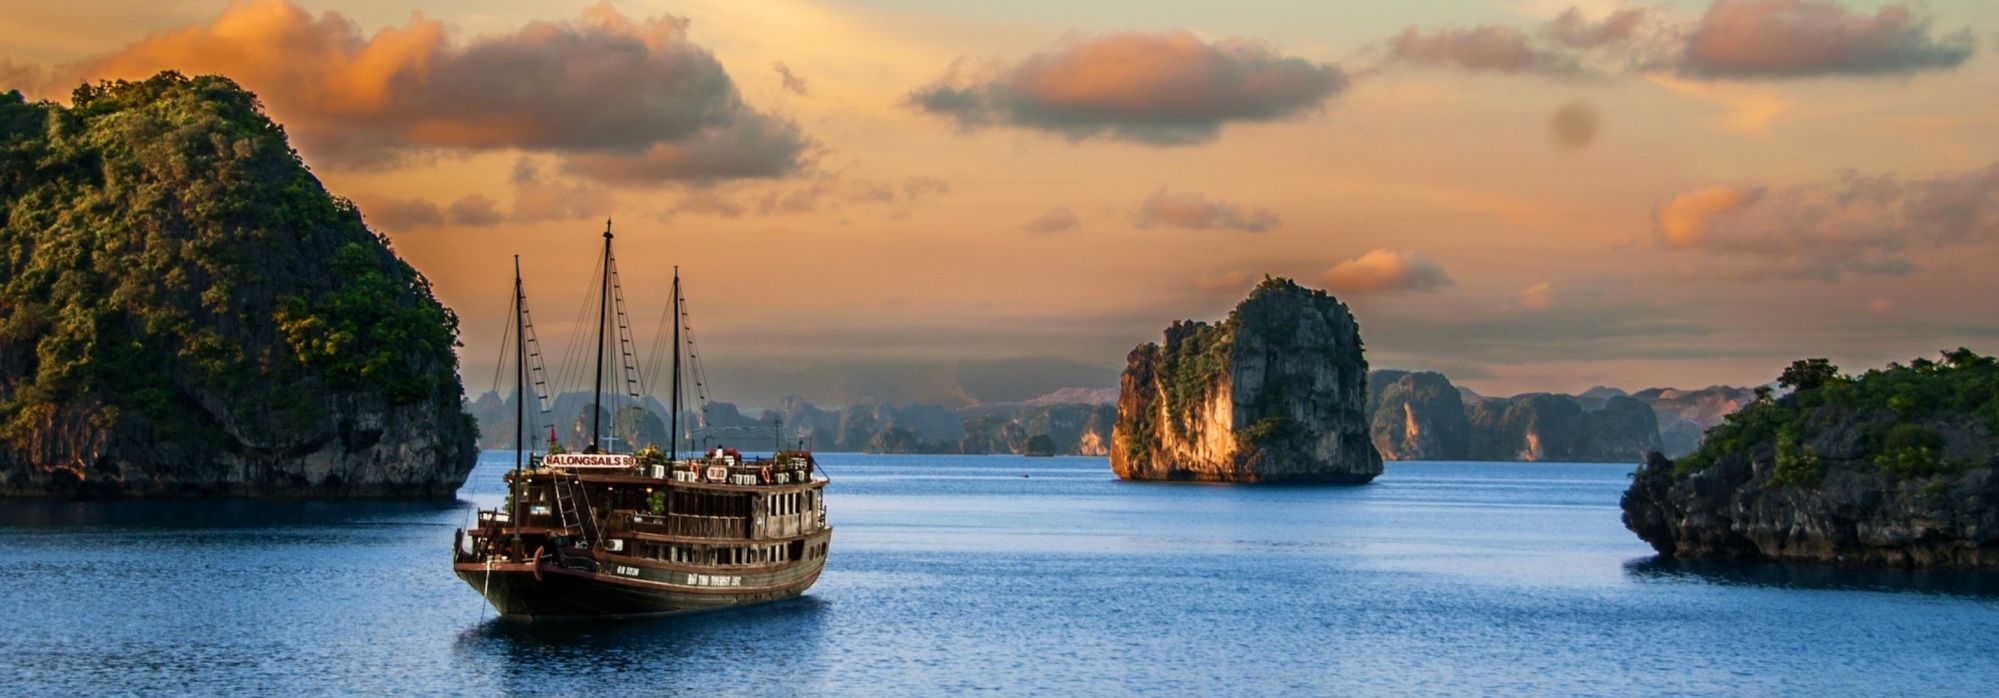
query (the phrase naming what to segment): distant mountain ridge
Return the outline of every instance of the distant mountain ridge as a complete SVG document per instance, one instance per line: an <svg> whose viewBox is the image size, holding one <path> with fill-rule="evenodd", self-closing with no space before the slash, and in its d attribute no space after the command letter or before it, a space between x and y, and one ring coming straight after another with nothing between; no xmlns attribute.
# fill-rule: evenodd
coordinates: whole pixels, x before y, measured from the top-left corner
<svg viewBox="0 0 1999 698"><path fill-rule="evenodd" d="M877 400L850 406L822 407L792 395L777 406L750 415L729 402L710 402L705 409L683 409L682 420L693 433L692 447L724 445L763 450L778 445L839 452L985 454L1025 453L1034 437L1046 436L1060 455L1106 455L1116 406L1104 404L1022 402L952 408L920 403L898 405ZM613 447L666 443L668 409L653 397L634 404L626 397L605 408L602 420ZM545 447L549 421L566 449L580 449L589 443L590 394L570 391L553 399L549 417L533 416L537 431L529 440L535 448ZM481 445L485 448L512 448L515 440L513 400L490 391L473 402L470 409L481 425Z"/></svg>
<svg viewBox="0 0 1999 698"><path fill-rule="evenodd" d="M1530 393L1503 398L1486 397L1454 384L1444 374L1384 369L1370 373L1368 405L1374 417L1370 434L1385 457L1399 459L1578 461L1635 462L1656 449L1670 455L1687 453L1697 448L1703 433L1753 397L1753 389L1715 386L1698 390L1655 388L1632 393L1599 385L1580 394Z"/></svg>
<svg viewBox="0 0 1999 698"><path fill-rule="evenodd" d="M1482 396L1435 372L1384 369L1370 372L1366 405L1371 439L1384 458L1396 460L1511 460L1635 462L1654 449L1673 457L1694 451L1704 432L1754 397L1752 389L1716 385L1696 390L1653 388L1632 393L1600 386L1579 394L1531 393L1502 398ZM848 406L821 406L792 395L776 407L744 409L727 402L710 402L707 411L687 410L682 417L707 439L754 449L773 443L772 416L779 418L786 445L841 452L990 454L1026 453L1033 437L1046 434L1061 455L1107 455L1117 389L1071 387L1021 401L955 407L871 400ZM619 439L651 443L665 442L667 408L649 396L635 413L628 398L605 410L606 430ZM483 448L512 448L513 403L489 391L470 407L481 426ZM579 449L588 442L590 395L571 391L553 400L556 428L566 447ZM532 443L546 445L545 425Z"/></svg>

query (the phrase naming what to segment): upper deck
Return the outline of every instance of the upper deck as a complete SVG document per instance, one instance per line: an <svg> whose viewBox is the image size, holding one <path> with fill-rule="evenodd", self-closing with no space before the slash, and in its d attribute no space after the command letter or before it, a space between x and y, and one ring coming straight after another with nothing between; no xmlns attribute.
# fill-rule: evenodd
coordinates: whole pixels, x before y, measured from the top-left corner
<svg viewBox="0 0 1999 698"><path fill-rule="evenodd" d="M779 488L791 489L815 483L816 463L808 451L779 451L770 458L744 458L737 450L716 448L694 458L668 459L652 449L636 455L616 454L553 454L530 457L531 471L550 471L570 475L583 482L614 484L658 485L662 481L683 487L724 491L749 491Z"/></svg>

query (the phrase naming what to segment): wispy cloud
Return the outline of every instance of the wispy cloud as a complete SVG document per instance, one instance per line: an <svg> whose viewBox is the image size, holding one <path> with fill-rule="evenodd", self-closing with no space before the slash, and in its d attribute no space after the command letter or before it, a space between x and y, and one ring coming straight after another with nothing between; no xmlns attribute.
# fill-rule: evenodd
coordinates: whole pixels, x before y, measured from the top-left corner
<svg viewBox="0 0 1999 698"><path fill-rule="evenodd" d="M1030 233L1041 235L1046 235L1072 231L1080 227L1082 221L1075 212L1065 207L1055 207L1023 224L1022 229Z"/></svg>
<svg viewBox="0 0 1999 698"><path fill-rule="evenodd" d="M1149 195L1141 204L1135 216L1137 226L1141 228L1164 226L1195 230L1229 230L1254 233L1266 232L1279 226L1282 220L1274 213L1265 209L1249 209L1236 204L1211 198L1195 192L1172 192L1163 188Z"/></svg>

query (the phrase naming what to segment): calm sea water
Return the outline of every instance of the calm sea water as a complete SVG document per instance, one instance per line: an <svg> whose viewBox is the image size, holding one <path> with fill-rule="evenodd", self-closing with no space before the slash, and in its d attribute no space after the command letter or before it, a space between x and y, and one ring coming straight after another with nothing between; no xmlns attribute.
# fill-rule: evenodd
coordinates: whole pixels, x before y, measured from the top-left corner
<svg viewBox="0 0 1999 698"><path fill-rule="evenodd" d="M203 503L0 504L0 583L10 604L0 616L0 682L13 694L605 694L874 695L991 692L1007 694L1582 694L1991 695L1999 673L1999 576L1661 563L1618 523L1617 500L1632 468L1623 464L1393 463L1376 483L1359 487L1245 487L1119 483L1102 459L825 455L835 542L826 573L804 599L682 618L609 625L523 628L504 625L448 569L448 546L472 505L493 506L511 453L488 452L456 505Z"/></svg>

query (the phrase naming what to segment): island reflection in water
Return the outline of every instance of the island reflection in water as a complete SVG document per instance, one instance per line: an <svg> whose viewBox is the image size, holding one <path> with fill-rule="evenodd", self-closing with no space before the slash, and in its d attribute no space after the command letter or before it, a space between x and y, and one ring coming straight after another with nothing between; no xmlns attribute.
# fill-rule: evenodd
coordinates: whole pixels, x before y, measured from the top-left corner
<svg viewBox="0 0 1999 698"><path fill-rule="evenodd" d="M1670 583L1694 582L1726 586L1756 586L1800 590L1847 591L1932 594L1999 599L1999 574L1971 570L1875 568L1871 567L1673 559L1654 557L1626 563L1626 572L1641 582Z"/></svg>

